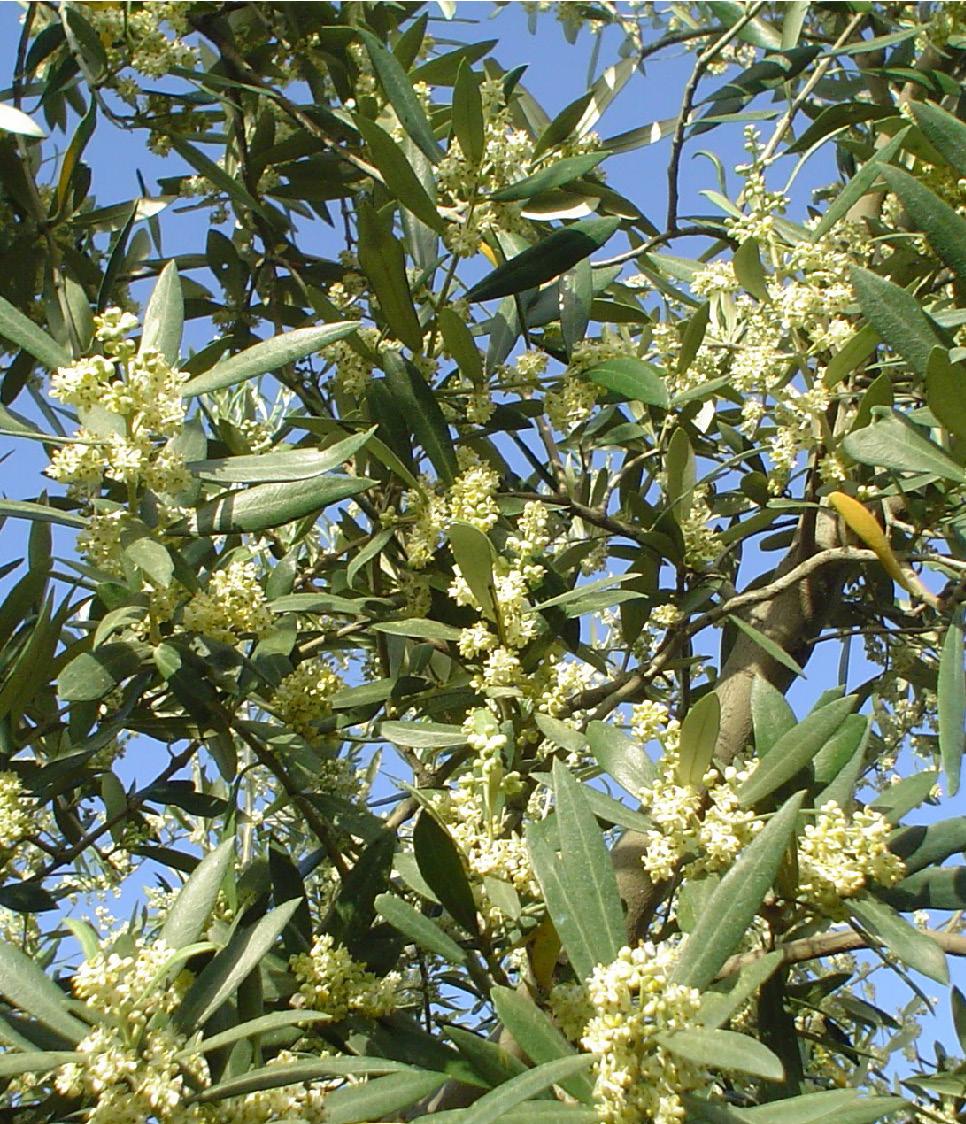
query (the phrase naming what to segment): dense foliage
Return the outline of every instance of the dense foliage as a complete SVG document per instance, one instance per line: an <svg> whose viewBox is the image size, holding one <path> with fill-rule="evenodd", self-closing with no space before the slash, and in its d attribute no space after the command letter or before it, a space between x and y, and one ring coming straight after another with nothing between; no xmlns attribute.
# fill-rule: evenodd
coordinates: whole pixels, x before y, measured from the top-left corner
<svg viewBox="0 0 966 1124"><path fill-rule="evenodd" d="M561 55L606 29L590 89L572 105L540 107L487 33L487 4L77 3L26 3L15 70L0 102L0 428L11 445L48 454L45 479L5 478L6 562L0 622L0 1071L6 1119L19 1122L464 1121L761 1124L963 1119L966 1062L918 1033L931 1003L950 1011L966 1053L966 1000L949 984L966 896L966 818L951 816L963 749L963 603L966 598L966 126L961 119L966 7L931 3L583 3L526 5L543 44ZM654 62L666 53L689 63L677 115L607 138L598 120L617 96L645 105ZM119 202L93 143L108 133L163 159L166 175ZM667 171L666 214L645 214L606 180L614 163ZM168 216L190 207L205 241L175 257L162 252ZM704 214L683 214L683 161L705 194ZM736 135L746 154L736 170L714 155ZM797 183L817 167L831 183L808 196Z"/></svg>

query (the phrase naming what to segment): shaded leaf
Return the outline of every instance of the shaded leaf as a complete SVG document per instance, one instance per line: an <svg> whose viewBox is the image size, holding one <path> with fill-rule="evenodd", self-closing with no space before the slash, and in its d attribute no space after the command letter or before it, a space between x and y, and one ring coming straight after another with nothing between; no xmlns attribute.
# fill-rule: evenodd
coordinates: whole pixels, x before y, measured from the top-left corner
<svg viewBox="0 0 966 1124"><path fill-rule="evenodd" d="M609 154L605 152L596 152L573 157L564 158L545 168L490 195L491 199L499 201L512 201L529 199L544 192L558 188L591 172Z"/></svg>
<svg viewBox="0 0 966 1124"><path fill-rule="evenodd" d="M413 833L413 848L420 873L442 904L456 921L472 934L478 934L479 926L475 901L469 883L463 858L448 832L425 808L418 816Z"/></svg>
<svg viewBox="0 0 966 1124"><path fill-rule="evenodd" d="M409 79L398 60L371 32L358 28L357 32L364 44L371 60L373 68L386 96L388 104L392 106L405 130L420 149L432 163L437 164L443 155L438 145L426 115Z"/></svg>
<svg viewBox="0 0 966 1124"><path fill-rule="evenodd" d="M915 296L907 290L867 270L856 267L851 272L852 280L863 314L885 342L904 358L919 375L925 376L931 351L938 344L943 343Z"/></svg>
<svg viewBox="0 0 966 1124"><path fill-rule="evenodd" d="M354 118L356 126L365 140L373 161L390 193L418 219L441 234L445 229L445 224L436 207L402 149L389 134L376 123L360 115Z"/></svg>
<svg viewBox="0 0 966 1124"><path fill-rule="evenodd" d="M0 296L0 336L23 349L50 369L71 364L71 355L36 324L4 298Z"/></svg>
<svg viewBox="0 0 966 1124"><path fill-rule="evenodd" d="M962 278L966 278L966 220L939 198L918 179L896 168L883 168L882 176L900 199L909 216L920 230L926 234L933 248L940 258Z"/></svg>
<svg viewBox="0 0 966 1124"><path fill-rule="evenodd" d="M463 963L466 959L466 952L448 935L441 930L433 921L404 900L387 893L377 896L374 904L381 915L402 934L418 946L445 959L449 963Z"/></svg>
<svg viewBox="0 0 966 1124"><path fill-rule="evenodd" d="M468 1109L463 1118L464 1124L488 1124L502 1118L503 1114L516 1105L527 1100L546 1089L589 1068L594 1061L591 1055L579 1054L546 1062L513 1078L485 1094Z"/></svg>
<svg viewBox="0 0 966 1124"><path fill-rule="evenodd" d="M594 218L583 220L553 232L546 238L501 265L467 292L466 299L472 301L486 301L494 298L516 294L535 287L560 275L604 245L618 228L621 222L620 218Z"/></svg>
<svg viewBox="0 0 966 1124"><path fill-rule="evenodd" d="M948 626L943 644L938 673L937 688L938 731L940 754L947 781L948 796L953 796L959 791L962 762L966 738L966 682L964 678L964 629L961 619L954 619Z"/></svg>
<svg viewBox="0 0 966 1124"><path fill-rule="evenodd" d="M18 948L4 941L0 941L0 992L10 1004L31 1015L44 1025L73 1043L79 1042L88 1032L88 1027L67 1011L67 996L41 969L33 960Z"/></svg>
<svg viewBox="0 0 966 1124"><path fill-rule="evenodd" d="M715 692L711 691L704 695L689 709L682 722L680 732L680 751L676 771L678 784L699 788L703 785L703 779L711 763L720 728L721 714L720 700Z"/></svg>

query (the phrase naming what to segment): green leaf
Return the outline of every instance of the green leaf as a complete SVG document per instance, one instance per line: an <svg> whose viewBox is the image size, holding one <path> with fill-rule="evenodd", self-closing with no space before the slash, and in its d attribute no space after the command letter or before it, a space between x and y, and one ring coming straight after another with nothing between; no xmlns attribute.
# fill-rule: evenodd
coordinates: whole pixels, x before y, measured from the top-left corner
<svg viewBox="0 0 966 1124"><path fill-rule="evenodd" d="M25 113L15 107L5 104L0 104L0 130L6 132L34 138L43 138L47 135L43 128L35 122Z"/></svg>
<svg viewBox="0 0 966 1124"><path fill-rule="evenodd" d="M773 1052L756 1040L745 1035L720 1029L686 1029L659 1034L656 1039L665 1049L683 1059L699 1066L717 1070L746 1073L766 1080L778 1082L784 1079L784 1071L781 1061Z"/></svg>
<svg viewBox="0 0 966 1124"><path fill-rule="evenodd" d="M946 350L936 347L930 355L926 378L926 397L929 408L938 421L956 437L966 441L966 368L960 363L952 363Z"/></svg>
<svg viewBox="0 0 966 1124"><path fill-rule="evenodd" d="M720 968L739 946L755 916L765 894L772 885L788 844L794 833L798 814L804 794L798 793L787 801L743 852L718 884L705 911L684 945L674 972L673 982L703 990L713 981Z"/></svg>
<svg viewBox="0 0 966 1124"><path fill-rule="evenodd" d="M667 409L669 401L666 385L658 369L653 365L643 360L629 356L610 359L586 371L588 377L596 384L612 391L626 399L657 406Z"/></svg>
<svg viewBox="0 0 966 1124"><path fill-rule="evenodd" d="M441 957L449 963L454 964L466 962L466 953L450 936L445 933L429 918L402 899L385 892L375 899L375 907L386 921L418 946Z"/></svg>
<svg viewBox="0 0 966 1124"><path fill-rule="evenodd" d="M439 823L431 813L424 809L418 816L413 833L413 848L420 873L441 903L461 926L473 935L480 933L475 901L468 879L464 860L448 831Z"/></svg>
<svg viewBox="0 0 966 1124"><path fill-rule="evenodd" d="M44 1074L67 1064L89 1064L89 1054L64 1051L25 1051L23 1052L6 1052L0 1055L0 1078L6 1079L26 1073ZM2 128L2 118L0 118L0 128Z"/></svg>
<svg viewBox="0 0 966 1124"><path fill-rule="evenodd" d="M966 220L933 193L923 182L896 168L883 168L882 176L899 198L909 216L919 229L926 234L932 247L941 259L962 278L966 278Z"/></svg>
<svg viewBox="0 0 966 1124"><path fill-rule="evenodd" d="M500 1020L529 1058L538 1065L559 1059L574 1056L576 1052L545 1013L527 996L509 988L495 985L491 990L490 996ZM558 1082L563 1089L582 1102L589 1104L593 1096L593 1085L584 1074L580 1073Z"/></svg>
<svg viewBox="0 0 966 1124"><path fill-rule="evenodd" d="M676 426L669 441L665 460L666 482L665 489L669 508L678 514L688 509L696 482L696 464L694 454L686 430L681 426Z"/></svg>
<svg viewBox="0 0 966 1124"><path fill-rule="evenodd" d="M570 270L561 276L559 283L559 311L561 332L568 355L572 353L575 346L584 339L590 321L594 295L593 271L589 259L583 259Z"/></svg>
<svg viewBox="0 0 966 1124"><path fill-rule="evenodd" d="M442 481L450 485L459 472L459 467L447 423L436 397L424 378L413 366L401 362L396 364L386 362L386 384L404 422L423 449Z"/></svg>
<svg viewBox="0 0 966 1124"><path fill-rule="evenodd" d="M72 361L71 355L30 319L5 299L0 296L0 336L23 349L50 369L69 365Z"/></svg>
<svg viewBox="0 0 966 1124"><path fill-rule="evenodd" d="M167 913L161 936L169 947L176 950L194 943L201 937L222 886L226 874L234 858L235 842L233 837L225 840L201 860L182 887Z"/></svg>
<svg viewBox="0 0 966 1124"><path fill-rule="evenodd" d="M782 37L771 25L760 19L756 18L747 23L738 34L738 38L771 51L778 51L782 49ZM708 6L725 27L731 27L747 15L746 8L735 0L713 0Z"/></svg>
<svg viewBox="0 0 966 1124"><path fill-rule="evenodd" d="M679 785L701 788L705 774L711 764L720 729L721 711L720 700L715 692L711 691L700 698L688 711L682 723L680 733L680 752L676 773Z"/></svg>
<svg viewBox="0 0 966 1124"><path fill-rule="evenodd" d="M227 194L236 206L247 208L266 221L271 222L274 217L272 211L252 196L245 186L199 150L176 133L169 135L170 146L198 173L214 186Z"/></svg>
<svg viewBox="0 0 966 1124"><path fill-rule="evenodd" d="M893 824L897 823L912 809L918 807L929 798L939 779L939 771L930 769L910 774L897 783L886 787L883 791L870 802L869 807L884 814Z"/></svg>
<svg viewBox="0 0 966 1124"><path fill-rule="evenodd" d="M840 728L848 715L852 713L858 701L857 696L851 695L833 701L815 710L801 722L781 736L738 790L737 795L742 806L746 808L754 806L791 779L801 770L805 768Z"/></svg>
<svg viewBox="0 0 966 1124"><path fill-rule="evenodd" d="M703 1026L714 1029L722 1026L731 1019L783 963L782 951L779 949L765 954L742 969L729 992L706 991L702 999L698 1020Z"/></svg>
<svg viewBox="0 0 966 1124"><path fill-rule="evenodd" d="M837 1089L814 1093L810 1093L740 1111L740 1119L748 1124L870 1124L883 1116L909 1106L903 1099L895 1097L862 1097L856 1089Z"/></svg>
<svg viewBox="0 0 966 1124"><path fill-rule="evenodd" d="M816 785L829 786L846 766L851 762L860 746L867 741L870 724L869 718L864 715L851 714L847 716L839 730L832 735L813 760L813 769ZM825 796L824 800L819 800L816 806L821 807L824 802L832 797Z"/></svg>
<svg viewBox="0 0 966 1124"><path fill-rule="evenodd" d="M747 636L775 661L785 667L796 675L805 678L805 672L797 662L779 645L765 634L743 619L733 614L728 614L727 619L736 627Z"/></svg>
<svg viewBox="0 0 966 1124"><path fill-rule="evenodd" d="M764 757L781 737L795 726L797 721L794 712L782 693L762 677L755 677L751 690L751 712L756 752L759 757Z"/></svg>
<svg viewBox="0 0 966 1124"><path fill-rule="evenodd" d="M477 528L469 524L457 522L450 527L449 540L454 559L483 613L490 620L497 620L493 572L493 548L487 536Z"/></svg>
<svg viewBox="0 0 966 1124"><path fill-rule="evenodd" d="M143 354L147 349L156 349L170 365L175 365L179 359L184 315L181 282L175 262L170 260L161 272L146 306L139 352Z"/></svg>
<svg viewBox="0 0 966 1124"><path fill-rule="evenodd" d="M489 198L498 201L509 201L526 200L545 192L559 188L585 175L591 171L610 154L605 152L597 152L562 159L536 173L491 194Z"/></svg>
<svg viewBox="0 0 966 1124"><path fill-rule="evenodd" d="M189 380L182 389L184 397L193 397L221 389L275 370L287 364L303 358L358 331L358 321L345 321L294 330L257 343Z"/></svg>
<svg viewBox="0 0 966 1124"><path fill-rule="evenodd" d="M460 62L453 91L451 117L452 133L458 142L462 154L474 168L479 166L485 154L484 118L480 82L466 60Z"/></svg>
<svg viewBox="0 0 966 1124"><path fill-rule="evenodd" d="M552 772L556 810L556 821L561 850L567 859L564 877L572 892L572 901L581 916L573 918L581 927L592 926L595 930L593 938L585 941L585 948L595 958L591 968L598 963L611 963L626 941L621 903L612 862L601 832L581 786L558 757L553 760Z"/></svg>
<svg viewBox="0 0 966 1124"><path fill-rule="evenodd" d="M206 1038L195 1041L176 1056L180 1059L190 1057L199 1053L207 1053L222 1049L243 1039L263 1035L283 1028L332 1021L329 1013L302 1009L276 1011L247 1021Z"/></svg>
<svg viewBox="0 0 966 1124"><path fill-rule="evenodd" d="M146 576L152 580L156 588L164 588L170 584L174 575L174 561L166 547L152 538L146 536L135 540L123 549L123 556L131 562Z"/></svg>
<svg viewBox="0 0 966 1124"><path fill-rule="evenodd" d="M942 984L949 985L949 973L945 953L931 938L917 929L885 903L867 896L847 900L848 909L864 928L881 940L886 947L900 962Z"/></svg>
<svg viewBox="0 0 966 1124"><path fill-rule="evenodd" d="M383 721L379 727L379 736L397 745L416 748L443 748L467 744L467 737L461 726L423 721Z"/></svg>
<svg viewBox="0 0 966 1124"><path fill-rule="evenodd" d="M585 219L553 232L547 238L525 250L497 268L467 292L466 299L472 301L483 301L519 293L557 277L604 245L622 223L618 217Z"/></svg>
<svg viewBox="0 0 966 1124"><path fill-rule="evenodd" d="M587 91L566 106L553 118L540 135L533 150L534 161L545 152L571 137L593 98L593 91Z"/></svg>
<svg viewBox="0 0 966 1124"><path fill-rule="evenodd" d="M738 283L750 294L762 302L770 300L767 285L767 277L761 262L759 244L754 238L749 238L739 246L733 257L733 263Z"/></svg>
<svg viewBox="0 0 966 1124"><path fill-rule="evenodd" d="M966 176L966 124L938 106L926 102L910 101L910 109L916 123L928 139L960 176Z"/></svg>
<svg viewBox="0 0 966 1124"><path fill-rule="evenodd" d="M822 381L826 387L831 388L835 386L871 355L879 343L879 335L871 325L866 324L850 337L832 357L827 366Z"/></svg>
<svg viewBox="0 0 966 1124"><path fill-rule="evenodd" d="M4 941L0 941L0 992L9 1003L37 1019L41 1023L74 1044L87 1035L89 1028L67 1011L67 996L23 951Z"/></svg>
<svg viewBox="0 0 966 1124"><path fill-rule="evenodd" d="M486 1083L491 1088L525 1071L527 1067L521 1060L498 1043L457 1027L449 1026L445 1032L448 1037Z"/></svg>
<svg viewBox="0 0 966 1124"><path fill-rule="evenodd" d="M966 682L964 678L964 630L961 620L952 620L947 628L940 660L937 683L938 711L938 730L940 753L947 780L947 794L951 797L958 793L964 747L964 726L966 722Z"/></svg>
<svg viewBox="0 0 966 1124"><path fill-rule="evenodd" d="M860 169L844 186L838 193L819 223L811 232L811 241L817 241L829 232L839 220L846 216L853 206L869 189L880 175L883 166L889 162L901 147L910 128L906 127L899 132L870 159Z"/></svg>
<svg viewBox="0 0 966 1124"><path fill-rule="evenodd" d="M961 910L966 908L966 866L921 869L895 886L879 892L879 896L897 909L905 912L920 909Z"/></svg>
<svg viewBox="0 0 966 1124"><path fill-rule="evenodd" d="M375 431L375 426L363 433L355 434L323 449L298 449L251 455L242 455L220 459L189 462L188 467L192 473L202 479L222 483L281 483L309 479L329 471L347 460L366 444Z"/></svg>
<svg viewBox="0 0 966 1124"><path fill-rule="evenodd" d="M446 1074L427 1071L403 1071L387 1076L370 1080L363 1084L343 1087L328 1094L325 1099L325 1124L367 1124L371 1121L383 1119L390 1115L396 1118L398 1111L431 1094L447 1080Z"/></svg>
<svg viewBox="0 0 966 1124"><path fill-rule="evenodd" d="M441 233L445 230L445 224L434 203L400 147L390 135L375 122L357 114L353 119L357 128L365 140L373 162L381 175L388 191L417 218L431 228Z"/></svg>
<svg viewBox="0 0 966 1124"><path fill-rule="evenodd" d="M441 622L423 619L407 619L406 620L375 622L371 626L374 631L415 638L445 641L459 641L461 630Z"/></svg>
<svg viewBox="0 0 966 1124"><path fill-rule="evenodd" d="M555 1084L559 1084L589 1068L595 1059L590 1055L579 1054L546 1062L513 1078L485 1094L468 1109L463 1118L463 1124L488 1124L499 1119L509 1110Z"/></svg>
<svg viewBox="0 0 966 1124"><path fill-rule="evenodd" d="M857 462L893 470L928 474L961 483L966 479L966 473L938 444L923 436L917 427L901 415L894 413L888 417L847 435L843 442L844 451Z"/></svg>
<svg viewBox="0 0 966 1124"><path fill-rule="evenodd" d="M142 650L126 642L105 644L92 652L82 652L67 663L58 676L58 694L61 699L70 702L82 702L100 699L124 679L136 673L142 665Z"/></svg>
<svg viewBox="0 0 966 1124"><path fill-rule="evenodd" d="M928 867L939 864L952 855L966 852L966 816L956 816L928 825L912 825L896 832L889 839L889 849L903 859L908 875Z"/></svg>
<svg viewBox="0 0 966 1124"><path fill-rule="evenodd" d="M80 516L66 511L33 501L23 501L2 499L0 503L0 518L5 517L22 518L32 522L51 523L78 529L84 529L87 525L87 520Z"/></svg>
<svg viewBox="0 0 966 1124"><path fill-rule="evenodd" d="M433 164L439 163L443 154L438 145L426 115L403 68L393 54L370 32L360 28L356 32L362 39L370 58L374 70L386 96L388 104L392 106L403 127L415 143Z"/></svg>
<svg viewBox="0 0 966 1124"><path fill-rule="evenodd" d="M191 1103L208 1103L260 1091L342 1076L366 1076L384 1074L410 1074L415 1071L410 1066L389 1059L374 1057L334 1056L283 1064L274 1064L240 1074L203 1090L191 1099Z"/></svg>
<svg viewBox="0 0 966 1124"><path fill-rule="evenodd" d="M639 796L642 789L649 787L656 776L656 768L642 748L631 738L615 727L600 721L593 721L587 726L586 735L590 750L603 770L633 796Z"/></svg>
<svg viewBox="0 0 966 1124"><path fill-rule="evenodd" d="M437 317L437 323L443 337L445 348L457 363L462 374L476 385L483 381L483 359L465 319L451 308L447 307L440 311Z"/></svg>
<svg viewBox="0 0 966 1124"><path fill-rule="evenodd" d="M867 270L856 267L851 270L852 281L863 313L884 341L906 360L916 373L924 377L926 373L930 354L935 346L942 343L931 322L912 293Z"/></svg>
<svg viewBox="0 0 966 1124"><path fill-rule="evenodd" d="M201 1025L230 997L250 974L258 969L263 959L270 951L300 904L302 899L294 899L269 912L252 926L237 929L227 944L206 966L189 987L174 1015L174 1021L181 1029L188 1030Z"/></svg>
<svg viewBox="0 0 966 1124"><path fill-rule="evenodd" d="M319 511L329 505L358 494L377 483L369 478L331 475L287 483L261 484L245 489L225 492L209 501L171 527L169 533L177 535L208 535L256 532L284 525Z"/></svg>

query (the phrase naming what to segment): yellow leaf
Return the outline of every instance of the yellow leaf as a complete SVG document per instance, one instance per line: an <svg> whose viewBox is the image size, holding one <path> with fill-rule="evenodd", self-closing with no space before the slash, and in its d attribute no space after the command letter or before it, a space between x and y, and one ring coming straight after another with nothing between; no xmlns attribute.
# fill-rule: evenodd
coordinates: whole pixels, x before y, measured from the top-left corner
<svg viewBox="0 0 966 1124"><path fill-rule="evenodd" d="M560 940L552 921L548 916L533 930L528 939L530 965L538 988L543 992L549 991L561 946Z"/></svg>
<svg viewBox="0 0 966 1124"><path fill-rule="evenodd" d="M485 241L481 241L479 249L494 267L497 267L500 263L494 251Z"/></svg>
<svg viewBox="0 0 966 1124"><path fill-rule="evenodd" d="M917 596L921 596L921 587L913 583L900 565L882 529L875 518L864 505L852 497L840 491L833 491L828 497L830 503L857 537L876 554L880 562L891 578L905 589Z"/></svg>

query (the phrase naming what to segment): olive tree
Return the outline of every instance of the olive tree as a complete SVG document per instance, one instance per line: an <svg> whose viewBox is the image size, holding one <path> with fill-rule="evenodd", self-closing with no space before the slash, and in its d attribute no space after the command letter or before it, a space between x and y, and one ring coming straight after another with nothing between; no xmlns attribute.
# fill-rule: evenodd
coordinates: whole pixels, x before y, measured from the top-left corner
<svg viewBox="0 0 966 1124"><path fill-rule="evenodd" d="M569 106L537 104L522 67L505 70L482 3L25 3L14 69L0 102L0 427L14 455L43 454L43 476L7 475L0 645L0 1063L6 1119L19 1122L452 1121L763 1124L962 1120L966 1065L920 1026L930 1009L949 1015L966 1049L966 1005L949 972L964 954L966 817L951 815L963 757L966 443L966 240L963 5L931 3L530 3L534 49L569 53L601 34L590 88ZM618 96L646 107L656 61L668 54L687 64L675 115L608 137L600 118ZM607 181L612 166L666 174L666 211L647 214ZM160 174L118 202L110 163L142 154ZM172 256L164 242L187 209L193 247ZM810 193L798 186L816 167L830 183Z"/></svg>

